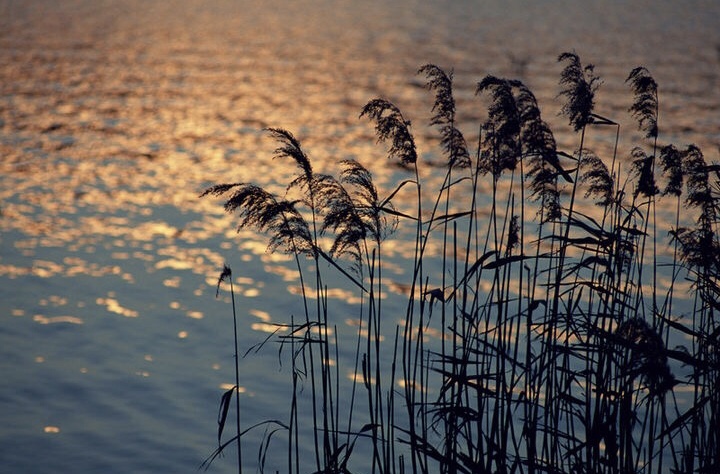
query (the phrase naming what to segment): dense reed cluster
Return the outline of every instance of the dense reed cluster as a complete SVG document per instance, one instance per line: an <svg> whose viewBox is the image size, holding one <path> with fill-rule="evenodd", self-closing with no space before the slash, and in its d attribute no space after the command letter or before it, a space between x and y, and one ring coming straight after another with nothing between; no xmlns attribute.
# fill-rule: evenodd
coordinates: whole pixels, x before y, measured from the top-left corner
<svg viewBox="0 0 720 474"><path fill-rule="evenodd" d="M617 156L620 125L595 112L595 94L601 84L592 66L583 66L575 52L559 55L562 111L578 138L575 150L561 152L532 92L521 81L489 76L478 82L476 93L487 98L488 110L473 152L457 124L452 75L431 64L419 70L434 98L430 125L438 129L440 150L446 162L440 188L431 190L421 182L420 161L410 122L390 100L372 99L359 114L374 124L379 141L387 145L389 159L406 167L409 174L383 197L367 169L355 160L342 161L338 177L316 173L300 142L287 130L269 129L279 144L275 158L295 163L298 171L282 197L247 182L210 186L202 195L224 196L226 212L238 215L240 225L268 233L270 249L293 254L302 290L299 306L287 312L294 315L272 337L288 355L292 395L287 411L272 419L241 427L239 410L235 437L221 439L234 388L221 400L218 447L206 464L240 441L253 430L265 430L256 465L262 472L268 452L284 453L287 472L460 473L720 473L720 247L718 223L720 208L720 165L707 163L697 146L660 145L658 86L647 69L638 66L626 79L635 101L629 110L645 137L625 160ZM395 314L384 314L384 244L397 226L407 226L415 248L404 287L407 298L401 324ZM353 341L338 341L327 283L341 272L363 301L357 307L358 331ZM615 136L614 154L601 157L591 149L594 134L609 131ZM355 346L354 366L339 368L338 344ZM667 224L655 218L658 201L675 209L676 222ZM413 195L412 211L393 203L400 193ZM679 309L676 286L685 280L692 284ZM300 446L310 444L314 455L308 460ZM308 413L312 426L303 426L301 415Z"/></svg>

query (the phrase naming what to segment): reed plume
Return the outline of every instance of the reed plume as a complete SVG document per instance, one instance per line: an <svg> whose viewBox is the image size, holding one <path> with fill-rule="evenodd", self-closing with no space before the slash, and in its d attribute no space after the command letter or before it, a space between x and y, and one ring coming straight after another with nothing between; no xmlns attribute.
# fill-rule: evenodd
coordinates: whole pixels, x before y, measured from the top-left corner
<svg viewBox="0 0 720 474"><path fill-rule="evenodd" d="M388 154L388 158L397 160L404 166L415 164L417 160L417 153L414 139L410 131L411 123L405 119L399 109L392 103L384 99L374 99L367 103L362 110L360 117L366 116L375 121L376 125L376 133L379 141L383 142L389 140L391 144Z"/></svg>
<svg viewBox="0 0 720 474"><path fill-rule="evenodd" d="M576 132L580 130L593 121L594 97L600 83L599 78L594 75L594 65L588 65L583 67L577 53L565 52L558 56L558 62L567 62L561 73L560 84L563 88L559 95L565 97L567 101L562 106L561 113L566 116Z"/></svg>
<svg viewBox="0 0 720 474"><path fill-rule="evenodd" d="M448 158L448 166L452 167L467 168L470 164L470 156L464 136L455 125L456 106L452 91L452 73L446 74L439 66L428 64L419 69L418 73L425 74L428 80L426 87L431 90L435 91L435 101L432 109L434 113L429 124L440 126L441 140L441 145Z"/></svg>
<svg viewBox="0 0 720 474"><path fill-rule="evenodd" d="M347 191L352 201L354 208L360 219L365 232L371 236L374 241L378 243L388 237L396 228L398 221L395 209L389 199L381 201L371 173L361 164L354 160L343 160L341 163L343 167L340 176L340 181L351 188Z"/></svg>
<svg viewBox="0 0 720 474"><path fill-rule="evenodd" d="M238 226L238 231L246 227L254 227L258 230L270 233L269 251L281 249L287 252L305 254L312 256L316 255L316 250L311 233L306 221L296 207L297 201L278 200L275 196L257 185L242 183L216 185L208 188L200 194L201 198L208 195L220 196L234 189L232 193L225 203L224 208L227 213L238 212L240 222Z"/></svg>
<svg viewBox="0 0 720 474"><path fill-rule="evenodd" d="M510 81L489 75L477 84L476 93L489 92L491 103L488 108L488 121L482 126L485 132L480 170L484 173L491 173L497 180L504 170L514 170L521 155L520 140L520 116L512 89L512 85Z"/></svg>
<svg viewBox="0 0 720 474"><path fill-rule="evenodd" d="M518 222L519 216L513 215L510 221L508 228L508 232L506 241L506 245L505 256L508 257L516 247L518 247L520 243L519 233L520 231L520 227Z"/></svg>
<svg viewBox="0 0 720 474"><path fill-rule="evenodd" d="M585 197L596 197L595 205L606 207L613 202L614 196L614 180L607 167L602 160L593 153L585 149L579 163L580 176L579 177L579 182L587 186Z"/></svg>
<svg viewBox="0 0 720 474"><path fill-rule="evenodd" d="M350 257L358 266L362 259L360 242L367 237L366 227L351 197L341 183L331 176L323 175L317 182L316 188L318 193L318 206L322 211L323 219L320 231L323 235L330 229L334 234L334 240L330 252L330 256L337 257L345 255Z"/></svg>
<svg viewBox="0 0 720 474"><path fill-rule="evenodd" d="M682 188L684 183L684 177L682 159L683 153L670 143L662 148L659 155L663 174L666 178L667 183L661 194L668 195L680 196L682 192Z"/></svg>
<svg viewBox="0 0 720 474"><path fill-rule="evenodd" d="M658 98L657 83L645 67L637 67L631 71L625 82L630 82L633 91L635 95L635 100L629 109L631 113L639 122L638 126L640 130L644 131L646 138L657 138L658 134Z"/></svg>
<svg viewBox="0 0 720 474"><path fill-rule="evenodd" d="M296 139L292 133L286 130L278 128L268 128L267 130L281 145L274 150L274 158L289 158L293 160L301 172L290 184L288 188L295 186L304 187L310 187L313 183L313 171L311 163L308 157L302 149L300 142Z"/></svg>
<svg viewBox="0 0 720 474"><path fill-rule="evenodd" d="M683 162L683 169L686 182L686 206L693 208L699 208L702 212L702 220L709 224L716 221L716 210L714 206L715 202L711 192L708 169L702 151L694 145L689 145L684 153Z"/></svg>
<svg viewBox="0 0 720 474"><path fill-rule="evenodd" d="M561 215L560 194L558 187L558 178L562 176L566 182L573 182L572 178L560 163L556 142L553 134L547 123L541 117L541 113L534 94L520 81L513 82L516 92L516 102L519 114L523 158L527 159L528 163L526 175L530 180L531 199L541 203L537 212L543 222L551 221L559 219Z"/></svg>
<svg viewBox="0 0 720 474"><path fill-rule="evenodd" d="M699 209L700 214L697 220L697 227L692 230L680 228L674 234L681 244L684 258L690 263L701 268L710 269L716 273L720 271L720 247L714 229L717 224L720 210L720 197L714 196L710 185L708 169L701 150L694 145L690 145L684 153L683 162L683 168L686 185L685 203L688 208Z"/></svg>
<svg viewBox="0 0 720 474"><path fill-rule="evenodd" d="M635 147L631 152L631 156L633 160L631 166L631 174L635 177L636 186L633 193L635 197L642 195L646 197L654 196L659 193L659 189L656 184L654 176L654 161L655 157L651 155L647 155L640 147Z"/></svg>
<svg viewBox="0 0 720 474"><path fill-rule="evenodd" d="M615 330L616 339L628 353L621 365L622 375L627 378L627 385L631 385L633 380L639 378L643 386L648 389L650 396L661 397L677 383L669 367L667 353L663 339L643 318L635 317L623 321Z"/></svg>

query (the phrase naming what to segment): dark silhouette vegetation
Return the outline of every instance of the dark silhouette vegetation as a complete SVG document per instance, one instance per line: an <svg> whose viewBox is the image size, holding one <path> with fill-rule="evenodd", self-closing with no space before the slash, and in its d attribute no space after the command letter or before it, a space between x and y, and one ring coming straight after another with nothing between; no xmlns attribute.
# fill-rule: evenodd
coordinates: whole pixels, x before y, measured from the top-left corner
<svg viewBox="0 0 720 474"><path fill-rule="evenodd" d="M288 322L254 349L274 340L288 361L292 397L273 419L241 423L239 404L234 437L222 439L235 388L222 396L217 448L204 467L252 431L264 432L255 465L262 473L269 455L283 456L286 472L347 473L707 473L720 473L720 243L718 236L720 164L708 164L697 146L660 145L658 86L648 70L638 66L626 79L634 101L629 109L644 137L626 159L592 152L593 137L610 132L618 145L620 125L595 111L599 77L574 52L559 55L561 110L577 138L575 149L561 152L532 92L519 80L487 76L477 83L477 94L488 98L487 116L473 150L466 141L457 121L452 75L432 64L419 68L434 99L431 119L445 164L441 187L432 190L422 183L418 170L422 165L408 118L388 99L371 99L359 115L371 122L390 159L405 166L408 176L387 192L375 188L370 172L356 160L341 161L338 177L317 174L300 142L287 130L269 129L277 144L275 159L291 162L298 168L285 196L276 196L251 183L219 184L201 194L225 199L225 211L237 216L239 226L267 233L270 250L293 254L303 293ZM384 244L398 226L406 227L415 247L405 287L407 298L403 315L385 314ZM338 341L327 284L341 274L363 302L357 306L358 332L353 340ZM356 348L351 367L338 367L337 344ZM675 210L676 222L667 224L655 218L658 203ZM394 204L399 194L412 197L414 211ZM676 285L690 282L679 311ZM490 183L491 196L480 196L480 181ZM300 445L311 445L312 457L301 455ZM303 426L301 414L309 414L313 426ZM218 283L233 277L225 268ZM432 241L441 255L428 252ZM659 270L670 284L660 285Z"/></svg>

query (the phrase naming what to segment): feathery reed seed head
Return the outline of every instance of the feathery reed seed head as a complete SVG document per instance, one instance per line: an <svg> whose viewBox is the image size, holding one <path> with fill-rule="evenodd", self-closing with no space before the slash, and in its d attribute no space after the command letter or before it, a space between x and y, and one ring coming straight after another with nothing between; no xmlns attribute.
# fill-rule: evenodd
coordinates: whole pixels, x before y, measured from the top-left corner
<svg viewBox="0 0 720 474"><path fill-rule="evenodd" d="M558 62L567 62L561 73L560 84L562 88L560 95L565 97L566 101L561 110L561 114L566 116L576 132L584 128L587 124L592 122L592 115L594 107L594 96L600 84L599 78L594 75L594 65L588 65L583 67L577 53L565 52L558 56Z"/></svg>
<svg viewBox="0 0 720 474"><path fill-rule="evenodd" d="M513 82L489 75L477 84L476 93L489 92L491 99L491 103L488 108L488 118L482 129L485 131L482 147L480 170L485 173L491 173L496 179L506 170L514 170L521 156L522 150L520 144L520 114L513 93Z"/></svg>
<svg viewBox="0 0 720 474"><path fill-rule="evenodd" d="M632 380L638 377L648 390L651 396L660 397L675 385L675 380L669 368L667 355L662 337L643 319L638 316L624 321L616 328L615 335L619 337L622 344L628 351L628 355L622 368L625 376Z"/></svg>
<svg viewBox="0 0 720 474"><path fill-rule="evenodd" d="M440 68L431 64L427 64L419 69L418 73L425 74L428 80L426 87L435 92L435 101L432 109L435 113L431 119L431 125L439 125L441 134L441 145L448 156L448 166L464 168L470 166L470 156L464 136L455 125L455 115L456 107L452 91L452 72L448 75Z"/></svg>
<svg viewBox="0 0 720 474"><path fill-rule="evenodd" d="M670 195L681 196L684 178L682 159L683 155L674 145L670 144L663 147L660 151L659 156L663 174L666 178L667 182L665 189L663 191L663 195Z"/></svg>
<svg viewBox="0 0 720 474"><path fill-rule="evenodd" d="M635 147L631 153L633 159L632 164L632 173L636 180L636 186L634 192L634 196L642 195L646 197L654 196L660 192L656 185L654 177L654 161L655 157L651 155L647 155L641 148Z"/></svg>
<svg viewBox="0 0 720 474"><path fill-rule="evenodd" d="M400 111L395 105L384 99L373 99L363 107L360 117L367 116L376 122L376 133L378 137L378 141L384 142L389 140L391 144L388 154L389 158L398 160L401 164L406 166L417 163L417 154L414 139L409 129L411 125L410 122L405 120Z"/></svg>
<svg viewBox="0 0 720 474"><path fill-rule="evenodd" d="M597 198L596 203L599 206L607 206L613 202L614 196L614 184L613 179L607 167L602 160L589 150L583 150L579 165L581 173L579 177L579 181L588 186L585 197L593 196Z"/></svg>
<svg viewBox="0 0 720 474"><path fill-rule="evenodd" d="M630 82L633 91L635 95L635 100L629 109L632 114L638 121L638 128L646 133L646 138L656 138L658 135L658 126L657 122L658 114L658 95L656 82L645 67L637 67L631 71L625 82Z"/></svg>

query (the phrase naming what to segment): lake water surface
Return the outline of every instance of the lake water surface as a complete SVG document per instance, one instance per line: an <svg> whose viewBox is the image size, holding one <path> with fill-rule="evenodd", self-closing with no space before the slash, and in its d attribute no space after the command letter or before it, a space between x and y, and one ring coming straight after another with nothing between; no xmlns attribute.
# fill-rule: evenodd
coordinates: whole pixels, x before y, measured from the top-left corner
<svg viewBox="0 0 720 474"><path fill-rule="evenodd" d="M338 160L354 157L370 167L380 188L391 189L405 174L386 163L384 145L376 145L372 124L358 118L361 107L375 96L390 99L413 121L423 159L438 160L427 123L433 100L415 71L426 62L454 70L459 113L471 139L484 115L474 85L487 74L521 78L534 90L561 146L572 147L577 138L559 115L557 54L573 50L603 78L595 110L622 123L620 156L627 156L638 131L626 111L633 99L625 80L633 67L644 64L660 85L660 126L662 143L697 144L709 160L717 160L720 135L720 3L713 1L412 1L192 1L0 1L0 411L0 471L22 473L193 473L215 446L217 403L233 379L232 326L229 292L215 296L217 279L224 262L233 268L240 318L240 348L245 351L267 336L268 323L288 321L298 311L297 280L285 255L267 253L265 239L249 232L235 234L235 224L215 199L198 199L199 192L212 183L253 181L280 191L294 170L271 159L275 145L262 128L283 127L298 136L319 170L333 172ZM286 417L288 407L287 370L279 367L276 349L270 348L241 361L242 405L257 419ZM337 332L353 334L352 294L339 287L330 298L337 303ZM403 247L397 242L391 255L389 281L404 282ZM214 463L211 472L234 472L232 456ZM598 153L612 149L612 137L595 144ZM254 471L256 447L251 445L246 466ZM388 305L403 306L389 286Z"/></svg>

